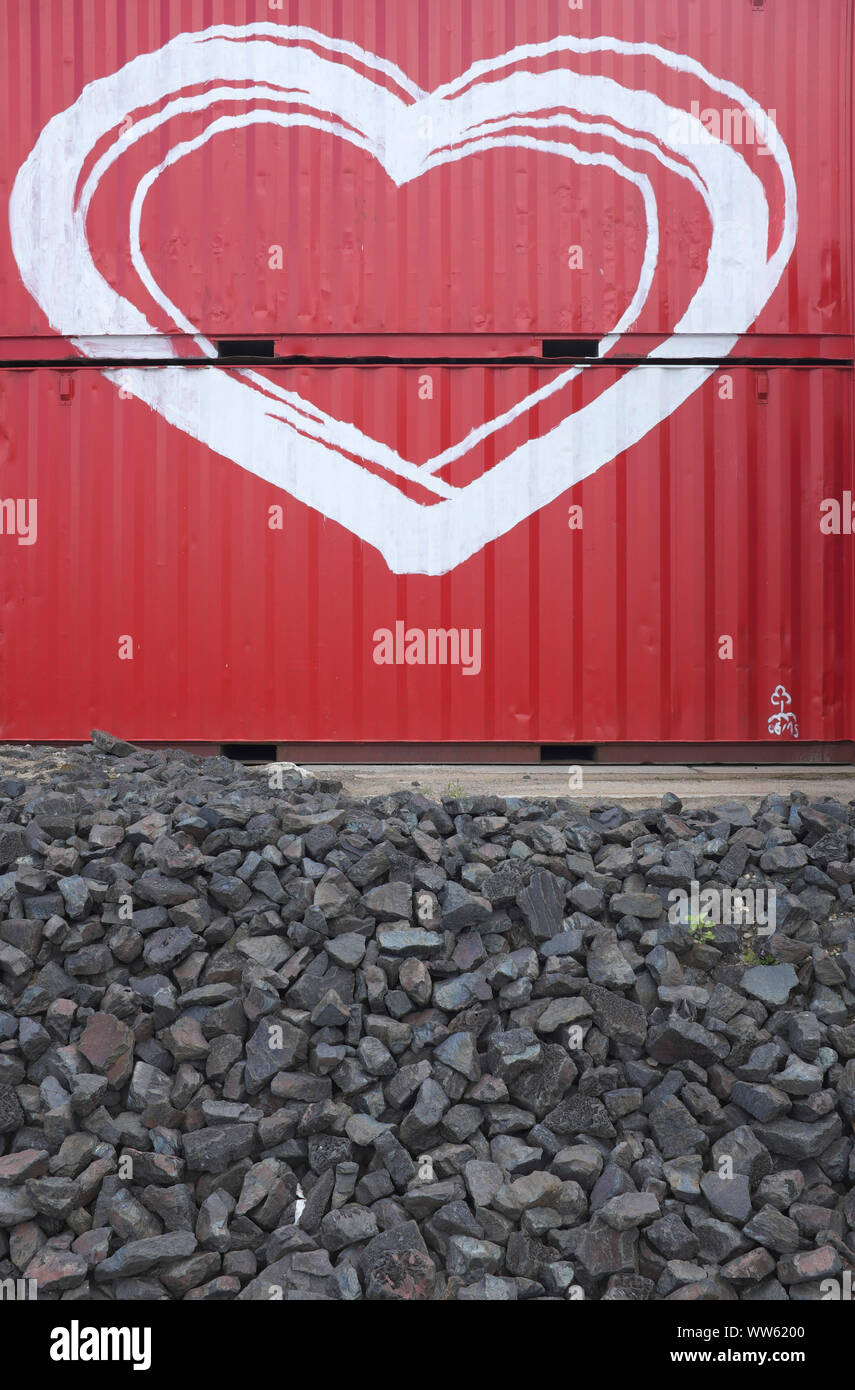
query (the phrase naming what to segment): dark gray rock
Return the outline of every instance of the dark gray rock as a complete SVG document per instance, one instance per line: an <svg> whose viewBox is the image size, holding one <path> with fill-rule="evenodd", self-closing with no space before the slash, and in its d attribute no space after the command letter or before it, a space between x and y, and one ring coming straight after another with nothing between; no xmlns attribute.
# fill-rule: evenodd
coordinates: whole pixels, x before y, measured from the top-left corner
<svg viewBox="0 0 855 1390"><path fill-rule="evenodd" d="M842 1123L839 1115L835 1114L813 1123L802 1124L794 1120L784 1119L768 1124L758 1124L755 1128L756 1137L772 1153L800 1160L819 1157L842 1134Z"/></svg>
<svg viewBox="0 0 855 1390"><path fill-rule="evenodd" d="M662 1063L669 1064L689 1059L704 1068L726 1058L729 1049L723 1039L709 1031L701 1025L674 1013L662 1030L648 1044L647 1050L650 1056Z"/></svg>
<svg viewBox="0 0 855 1390"><path fill-rule="evenodd" d="M256 1095L268 1084L278 1072L290 1069L307 1054L307 1038L303 1031L287 1020L269 1016L261 1021L246 1045L246 1063L244 1071L244 1082L249 1095Z"/></svg>
<svg viewBox="0 0 855 1390"><path fill-rule="evenodd" d="M617 805L460 795L437 803L419 787L360 802L331 780L280 765L278 781L227 759L136 749L105 735L86 748L17 748L0 765L0 1265L34 1279L45 1299L309 1301L646 1301L812 1301L845 1268L855 1224L855 868L855 807L771 795L757 814L740 804L685 811L676 797L632 814ZM745 967L740 932L721 925L712 944L667 918L668 892L700 883L776 890L776 933L762 944L780 964Z"/></svg>
<svg viewBox="0 0 855 1390"><path fill-rule="evenodd" d="M231 1125L206 1127L184 1134L182 1141L184 1155L189 1169L196 1172L223 1173L234 1163L251 1153L255 1142L255 1126L250 1124L229 1124Z"/></svg>
<svg viewBox="0 0 855 1390"><path fill-rule="evenodd" d="M95 1278L99 1282L145 1273L158 1268L170 1261L185 1258L193 1254L197 1245L196 1236L189 1232L177 1231L162 1235L129 1242L95 1267Z"/></svg>
<svg viewBox="0 0 855 1390"><path fill-rule="evenodd" d="M798 984L798 978L792 964L757 965L746 971L742 977L740 985L743 990L769 1007L782 1007Z"/></svg>
<svg viewBox="0 0 855 1390"><path fill-rule="evenodd" d="M516 901L534 939L540 941L547 941L561 931L565 908L565 893L560 880L547 870L537 869L532 875L530 882L518 892Z"/></svg>
<svg viewBox="0 0 855 1390"><path fill-rule="evenodd" d="M14 1088L8 1085L0 1084L0 1134L12 1133L19 1129L24 1123L24 1115Z"/></svg>

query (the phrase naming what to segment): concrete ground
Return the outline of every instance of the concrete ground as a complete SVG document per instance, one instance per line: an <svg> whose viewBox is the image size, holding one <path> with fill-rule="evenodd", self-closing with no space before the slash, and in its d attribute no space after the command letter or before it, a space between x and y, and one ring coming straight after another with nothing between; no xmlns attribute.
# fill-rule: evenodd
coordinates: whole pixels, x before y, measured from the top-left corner
<svg viewBox="0 0 855 1390"><path fill-rule="evenodd" d="M786 796L797 790L812 800L830 796L843 802L855 799L855 768L844 766L669 766L665 767L576 765L574 784L570 786L572 768L560 764L506 765L340 765L311 763L311 770L341 779L350 794L366 797L385 794L391 791L420 789L430 797L472 794L533 798L569 796L585 805L604 800L634 809L656 805L666 790L678 794L687 806L708 806L725 801L741 801L753 809L772 791Z"/></svg>

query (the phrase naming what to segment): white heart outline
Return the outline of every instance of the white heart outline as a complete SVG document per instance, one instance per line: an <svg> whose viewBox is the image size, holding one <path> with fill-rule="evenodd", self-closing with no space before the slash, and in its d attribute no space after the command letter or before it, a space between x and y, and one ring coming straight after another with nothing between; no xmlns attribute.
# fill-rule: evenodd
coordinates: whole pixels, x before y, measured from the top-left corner
<svg viewBox="0 0 855 1390"><path fill-rule="evenodd" d="M16 177L8 208L13 249L24 283L56 329L89 357L102 355L103 339L75 335L93 312L103 335L120 335L110 355L138 357L145 339L156 337L158 355L178 356L135 307L106 284L92 261L78 186L92 148L135 111L160 103L183 87L221 81L254 83L265 76L281 100L283 68L293 72L291 94L344 123L336 133L361 138L397 184L495 143L544 148L544 141L515 135L496 142L494 126L522 119L528 129L544 110L562 109L549 123L580 127L567 109L654 137L643 143L678 172L694 177L661 153L660 145L687 159L685 141L674 138L675 120L690 128L691 164L710 211L713 228L706 277L670 336L647 359L727 356L776 288L796 241L796 189L789 155L770 117L736 86L716 79L697 61L650 44L564 36L476 63L460 77L426 95L393 65L351 44L305 28L261 23L182 34L86 87L71 107L50 119ZM109 369L104 374L187 433L340 524L380 551L392 573L438 575L447 572L629 448L674 411L717 369L704 367L661 368L653 390L650 366L635 367L544 435L527 441L463 489L450 488L431 476L448 458L413 466L353 426L334 420L295 393L277 391L265 377L229 375L218 368ZM652 94L564 68L494 77L504 67L564 52L598 52L648 56L739 102L765 133L768 150L777 162L786 194L781 238L773 255L768 255L769 208L762 184L736 149L713 138L697 120ZM443 501L427 507L352 460L344 450L431 485ZM339 61L343 55L393 81L407 100ZM444 141L427 144L415 127L427 114ZM541 390L550 393L585 368L573 368ZM578 157L573 147L554 141L555 152ZM314 52L309 44L337 55L335 62ZM527 397L512 413L531 408ZM615 139L616 126L599 127Z"/></svg>

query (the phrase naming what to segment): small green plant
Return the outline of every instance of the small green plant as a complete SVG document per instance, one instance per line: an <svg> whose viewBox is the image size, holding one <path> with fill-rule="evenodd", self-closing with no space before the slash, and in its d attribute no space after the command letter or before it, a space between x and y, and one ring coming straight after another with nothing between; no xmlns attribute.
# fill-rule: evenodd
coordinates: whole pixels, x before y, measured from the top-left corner
<svg viewBox="0 0 855 1390"><path fill-rule="evenodd" d="M752 948L748 948L741 953L740 959L749 968L761 965L774 965L778 963L775 957L769 952L757 952Z"/></svg>
<svg viewBox="0 0 855 1390"><path fill-rule="evenodd" d="M443 789L442 795L444 799L459 799L465 795L465 789L461 783L448 782Z"/></svg>
<svg viewBox="0 0 855 1390"><path fill-rule="evenodd" d="M688 930L691 936L699 943L711 943L714 939L715 934L713 926L702 916L689 916L687 924Z"/></svg>

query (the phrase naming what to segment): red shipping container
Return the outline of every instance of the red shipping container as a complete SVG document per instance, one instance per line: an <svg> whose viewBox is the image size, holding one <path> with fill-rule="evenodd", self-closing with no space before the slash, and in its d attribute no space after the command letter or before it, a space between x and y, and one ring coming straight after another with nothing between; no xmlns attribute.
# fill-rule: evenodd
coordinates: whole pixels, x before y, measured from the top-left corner
<svg viewBox="0 0 855 1390"><path fill-rule="evenodd" d="M115 0L38 0L0 8L4 148L0 157L0 411L2 600L0 738L79 739L97 724L139 740L458 743L841 742L855 738L851 636L853 611L852 6L849 0L588 1L446 0L119 3ZM209 365L228 338L303 364Z"/></svg>
<svg viewBox="0 0 855 1390"><path fill-rule="evenodd" d="M233 741L377 740L552 743L774 740L772 695L783 685L802 740L852 739L853 536L823 532L822 502L853 495L851 369L827 367L722 368L664 424L606 468L441 577L393 573L375 548L160 419L132 395L125 399L96 368L0 371L5 494L37 501L37 542L3 536L2 641L3 737L36 739L81 737L94 725L142 739ZM287 391L314 378L316 395L368 426L423 413L440 442L469 411L542 379L540 368L434 368L434 402L418 401L420 368L272 368L269 378ZM471 636L458 664L399 664L374 635L400 622L410 631L480 632L479 671ZM655 399L677 368L643 367L648 390ZM618 379L615 369L601 365L584 377ZM766 375L768 402L757 401Z"/></svg>

